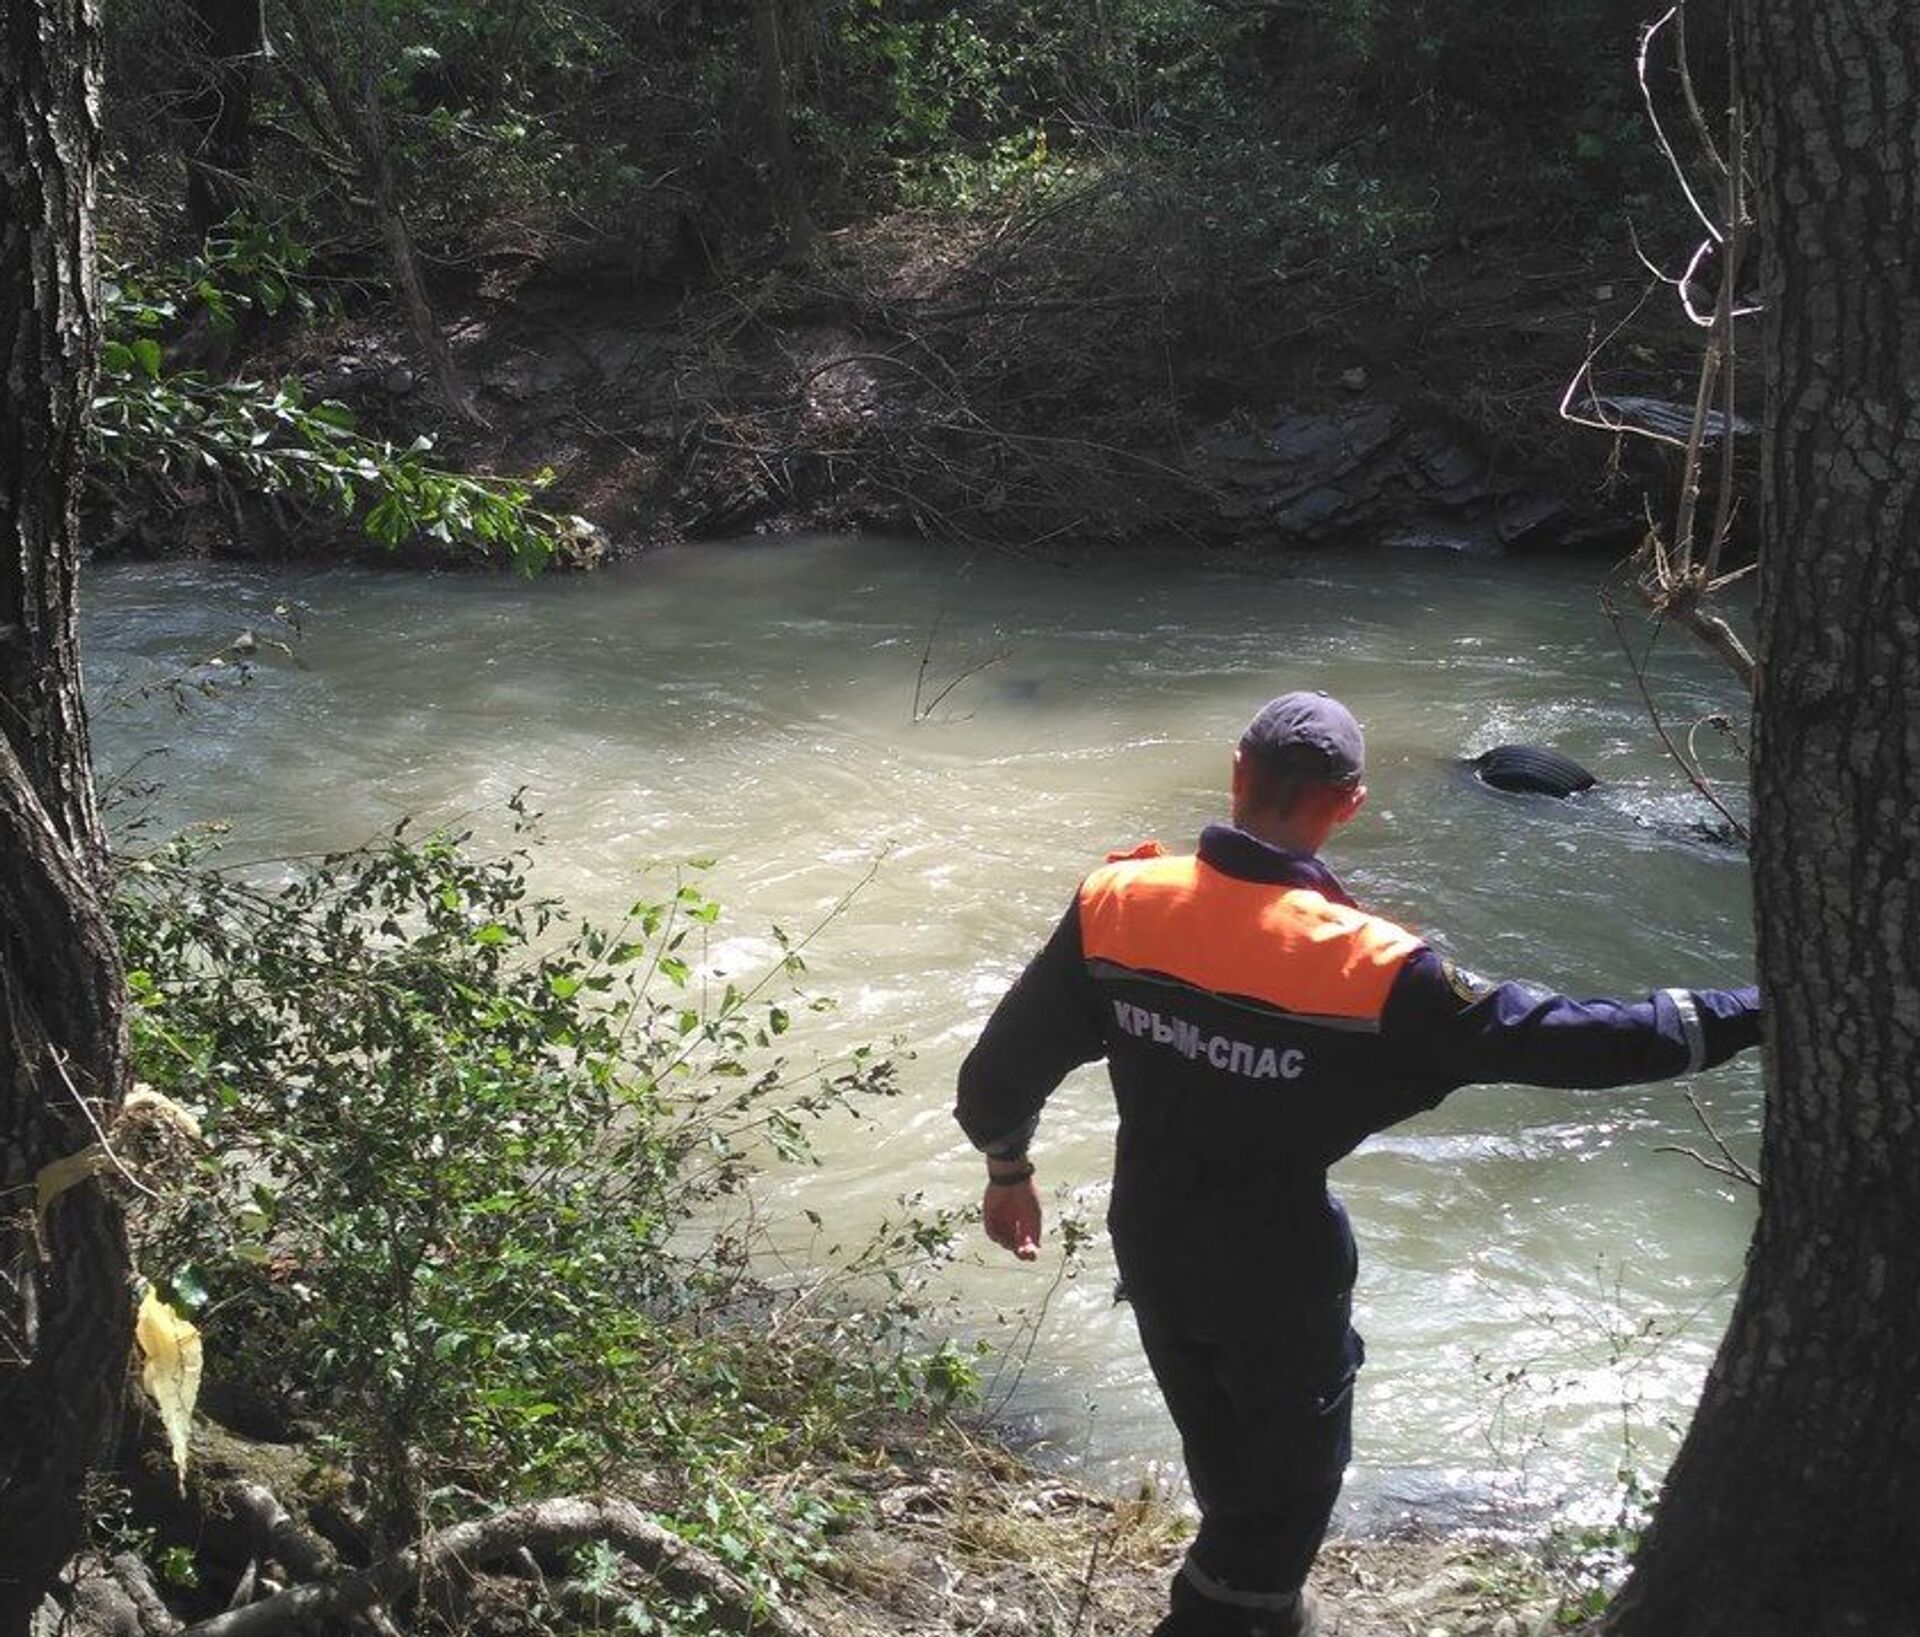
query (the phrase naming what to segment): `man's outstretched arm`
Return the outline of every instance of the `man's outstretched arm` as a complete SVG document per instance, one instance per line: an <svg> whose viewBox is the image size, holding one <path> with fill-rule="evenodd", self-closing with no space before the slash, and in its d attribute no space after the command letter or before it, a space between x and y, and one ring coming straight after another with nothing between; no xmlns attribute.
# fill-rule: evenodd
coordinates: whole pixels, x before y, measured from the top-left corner
<svg viewBox="0 0 1920 1637"><path fill-rule="evenodd" d="M1036 1256L1041 1232L1041 1212L1028 1149L1045 1100L1073 1068L1104 1055L1092 990L1084 971L1077 902L1065 914L1048 941L1001 1000L960 1070L955 1115L972 1144L987 1156L989 1180L983 1205L983 1220L988 1236L1026 1261Z"/></svg>
<svg viewBox="0 0 1920 1637"><path fill-rule="evenodd" d="M1572 1088L1600 1088L1653 1081L1710 1068L1760 1041L1760 1003L1757 989L1661 989L1639 999L1576 1000L1524 982L1486 983L1425 948L1410 957L1393 987L1381 1017L1382 1038L1435 1080L1454 1084L1508 1082Z"/></svg>

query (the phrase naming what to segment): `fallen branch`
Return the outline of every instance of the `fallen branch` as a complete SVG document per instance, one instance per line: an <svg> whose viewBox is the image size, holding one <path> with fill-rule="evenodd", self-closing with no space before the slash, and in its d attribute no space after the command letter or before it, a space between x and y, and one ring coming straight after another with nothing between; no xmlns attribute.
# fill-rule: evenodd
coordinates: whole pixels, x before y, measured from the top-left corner
<svg viewBox="0 0 1920 1637"><path fill-rule="evenodd" d="M361 1611L444 1577L461 1574L527 1549L537 1554L564 1550L593 1541L604 1541L647 1571L671 1594L704 1599L714 1619L727 1630L756 1637L815 1637L809 1625L784 1610L766 1607L752 1589L709 1554L679 1538L628 1500L611 1497L559 1497L506 1509L494 1515L437 1531L379 1564L320 1583L300 1586L187 1627L186 1637L270 1637L308 1623Z"/></svg>

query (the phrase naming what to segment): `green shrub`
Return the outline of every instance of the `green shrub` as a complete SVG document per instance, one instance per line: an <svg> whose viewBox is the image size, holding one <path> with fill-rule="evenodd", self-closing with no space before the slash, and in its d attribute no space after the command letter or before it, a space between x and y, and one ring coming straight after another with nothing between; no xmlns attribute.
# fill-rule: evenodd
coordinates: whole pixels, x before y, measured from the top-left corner
<svg viewBox="0 0 1920 1637"><path fill-rule="evenodd" d="M139 1076L201 1116L207 1141L199 1175L149 1214L141 1258L204 1330L211 1376L317 1431L355 1477L375 1537L408 1537L436 1512L583 1485L666 1487L685 1526L773 1587L809 1562L822 1522L817 1500L755 1498L753 1480L829 1450L903 1401L950 1399L965 1382L914 1355L915 1282L904 1266L946 1254L950 1227L910 1212L805 1292L777 1291L755 1276L754 1242L724 1213L766 1157L805 1158L811 1122L896 1087L893 1063L867 1048L809 1067L786 1057L803 968L800 946L783 938L774 970L747 987L702 976L699 953L719 910L691 877L634 906L618 928L579 925L529 889L527 853L481 859L458 837L413 838L405 832L267 885L211 868L177 845L126 866L120 902Z"/></svg>

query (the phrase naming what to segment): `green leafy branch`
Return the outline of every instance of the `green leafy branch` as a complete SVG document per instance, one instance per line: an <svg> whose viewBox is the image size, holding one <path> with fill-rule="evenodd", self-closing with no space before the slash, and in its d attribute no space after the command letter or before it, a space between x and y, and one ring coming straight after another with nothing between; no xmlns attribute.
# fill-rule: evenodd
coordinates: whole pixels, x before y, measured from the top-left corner
<svg viewBox="0 0 1920 1637"><path fill-rule="evenodd" d="M533 497L553 479L550 469L523 478L453 472L429 461L434 442L424 435L403 446L363 433L351 408L335 400L310 400L297 379L216 381L200 372L168 370L161 335L191 310L203 311L215 331L232 331L242 310L315 312L317 302L301 281L306 254L280 238L242 228L234 239L210 242L205 254L157 279L111 278L104 287L106 331L91 426L97 455L114 475L213 480L270 495L291 495L325 505L381 546L396 547L415 539L472 547L532 574L548 564L562 545L591 537L590 523L540 510Z"/></svg>
<svg viewBox="0 0 1920 1637"><path fill-rule="evenodd" d="M213 476L268 494L293 494L329 505L343 518L356 518L367 537L390 548L415 538L479 547L530 574L545 566L562 543L591 531L585 521L542 512L532 501L553 474L509 478L453 472L429 463L433 440L422 435L403 447L359 432L351 409L335 401L309 402L296 380L213 382L195 373L164 374L158 342L149 335L104 344L102 387L93 404L93 436L106 465L122 473L149 472L168 477Z"/></svg>

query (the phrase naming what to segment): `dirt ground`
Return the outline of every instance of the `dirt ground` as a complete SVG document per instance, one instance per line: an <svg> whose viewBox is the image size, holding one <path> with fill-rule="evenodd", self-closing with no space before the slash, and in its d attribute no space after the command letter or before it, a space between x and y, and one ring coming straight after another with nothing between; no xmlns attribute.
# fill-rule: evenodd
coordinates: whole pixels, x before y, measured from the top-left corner
<svg viewBox="0 0 1920 1637"><path fill-rule="evenodd" d="M876 1474L875 1519L837 1541L837 1559L803 1609L820 1633L846 1637L1144 1637L1164 1610L1165 1586L1183 1554L1189 1525L1164 1498L1153 1493L1115 1500L1023 1471L985 1452L973 1467ZM1337 1540L1326 1546L1314 1574L1326 1637L1540 1637L1570 1628L1561 1617L1565 1596L1536 1557L1509 1543L1481 1536L1413 1531L1380 1538Z"/></svg>

